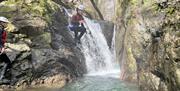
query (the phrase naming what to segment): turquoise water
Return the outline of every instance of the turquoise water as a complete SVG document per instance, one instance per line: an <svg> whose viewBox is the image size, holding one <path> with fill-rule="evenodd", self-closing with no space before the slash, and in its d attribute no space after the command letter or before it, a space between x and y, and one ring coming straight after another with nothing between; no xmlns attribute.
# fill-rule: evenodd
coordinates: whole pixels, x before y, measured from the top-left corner
<svg viewBox="0 0 180 91"><path fill-rule="evenodd" d="M76 81L72 83L71 83L64 87L60 90L58 91L139 91L137 86L134 84L127 83L119 80L120 79L115 78L105 77L87 77L89 76L79 79Z"/></svg>
<svg viewBox="0 0 180 91"><path fill-rule="evenodd" d="M24 91L139 91L138 88L139 87L135 84L125 82L118 79L119 78L106 77L98 76L100 77L96 76L97 77L93 76L85 76L87 77L80 78L71 83L68 84L62 88L54 88L56 89L50 88L44 88L46 87L40 88L31 88Z"/></svg>

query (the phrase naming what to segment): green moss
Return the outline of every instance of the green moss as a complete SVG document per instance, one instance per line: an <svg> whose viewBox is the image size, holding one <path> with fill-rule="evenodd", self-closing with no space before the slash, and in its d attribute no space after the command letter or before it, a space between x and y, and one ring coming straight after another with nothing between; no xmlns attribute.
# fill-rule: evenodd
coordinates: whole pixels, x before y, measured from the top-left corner
<svg viewBox="0 0 180 91"><path fill-rule="evenodd" d="M42 46L40 47L50 47L51 39L51 34L46 32L40 35L35 37L31 37L31 39L32 39L34 43L38 43L38 44Z"/></svg>
<svg viewBox="0 0 180 91"><path fill-rule="evenodd" d="M178 37L180 37L180 32L177 32L176 35Z"/></svg>
<svg viewBox="0 0 180 91"><path fill-rule="evenodd" d="M45 33L41 35L40 34L39 39L44 39L44 42L49 44L50 42L51 44L51 34L49 33Z"/></svg>
<svg viewBox="0 0 180 91"><path fill-rule="evenodd" d="M176 68L176 75L177 81L176 79L177 83L177 86L180 87L180 69Z"/></svg>
<svg viewBox="0 0 180 91"><path fill-rule="evenodd" d="M6 5L16 5L14 4L19 5L21 4L23 0L10 0L2 2Z"/></svg>
<svg viewBox="0 0 180 91"><path fill-rule="evenodd" d="M12 13L17 9L5 6L1 6L3 7L0 7L0 15L3 16L8 17L6 18L11 18L13 14L14 16L15 14L16 13ZM9 12L10 12L10 13L9 14Z"/></svg>
<svg viewBox="0 0 180 91"><path fill-rule="evenodd" d="M129 2L133 5L137 5L139 1L137 0L132 0Z"/></svg>
<svg viewBox="0 0 180 91"><path fill-rule="evenodd" d="M133 73L136 72L137 67L136 66L136 61L134 57L133 56L131 48L128 48L127 52L128 56L128 61L129 59L128 65L129 71Z"/></svg>
<svg viewBox="0 0 180 91"><path fill-rule="evenodd" d="M120 0L117 0L116 3L115 12L116 10L116 17L120 16L122 8L121 10L121 4Z"/></svg>
<svg viewBox="0 0 180 91"><path fill-rule="evenodd" d="M152 9L155 11L158 11L159 10L159 6L157 4L153 4L152 8L153 7Z"/></svg>
<svg viewBox="0 0 180 91"><path fill-rule="evenodd" d="M149 0L143 0L144 4L149 3Z"/></svg>
<svg viewBox="0 0 180 91"><path fill-rule="evenodd" d="M168 7L170 8L166 8L166 10L167 14L172 15L174 13L175 9L172 7Z"/></svg>
<svg viewBox="0 0 180 91"><path fill-rule="evenodd" d="M15 11L15 8L10 8L12 7L3 6L5 7L1 7L0 10L2 12L8 12Z"/></svg>
<svg viewBox="0 0 180 91"><path fill-rule="evenodd" d="M127 21L128 23L128 25L133 25L135 23L133 22L139 21L137 19L133 18L132 18Z"/></svg>
<svg viewBox="0 0 180 91"><path fill-rule="evenodd" d="M125 15L126 11L126 10L128 7L130 3L130 0L117 0L116 3L115 11L116 13L116 18L120 18L118 17Z"/></svg>
<svg viewBox="0 0 180 91"><path fill-rule="evenodd" d="M32 1L28 3L24 2L24 0L9 0L7 1L6 1L2 3L5 6L2 8L0 8L0 11L3 12L8 12L12 11L19 10L19 13L22 13L24 15L28 14L32 16L37 16L41 17L48 22L52 21L51 20L51 18L50 18L53 13L59 9L58 5L52 1L50 0L37 0L39 1L32 0ZM8 17L15 17L11 15L12 16L8 15ZM7 17L7 14L6 15Z"/></svg>

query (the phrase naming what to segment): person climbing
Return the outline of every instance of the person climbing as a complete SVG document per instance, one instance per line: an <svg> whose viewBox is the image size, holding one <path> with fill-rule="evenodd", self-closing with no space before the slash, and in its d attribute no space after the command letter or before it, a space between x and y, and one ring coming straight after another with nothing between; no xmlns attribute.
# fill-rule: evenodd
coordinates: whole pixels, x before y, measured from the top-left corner
<svg viewBox="0 0 180 91"><path fill-rule="evenodd" d="M4 76L6 73L11 67L11 62L7 55L6 56L5 49L6 35L5 27L6 29L8 22L9 24L9 20L7 18L0 16L0 61L5 62L5 64L0 75L0 79L1 81L4 77Z"/></svg>
<svg viewBox="0 0 180 91"><path fill-rule="evenodd" d="M69 27L71 31L74 31L75 37L75 41L79 43L80 43L80 40L82 36L83 36L86 31L86 27L85 29L84 24L85 22L82 15L83 14L84 6L83 5L79 5L76 9L76 13L72 15L71 20L70 18L70 23ZM80 31L80 35L79 33Z"/></svg>

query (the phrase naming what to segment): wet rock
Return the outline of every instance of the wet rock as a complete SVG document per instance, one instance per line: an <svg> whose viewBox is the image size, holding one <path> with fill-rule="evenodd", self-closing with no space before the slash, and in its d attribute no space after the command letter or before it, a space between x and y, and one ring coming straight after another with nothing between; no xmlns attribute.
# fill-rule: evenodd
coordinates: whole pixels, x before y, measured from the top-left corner
<svg viewBox="0 0 180 91"><path fill-rule="evenodd" d="M6 43L7 49L6 50L7 54L11 61L14 61L18 59L21 60L27 58L30 54L30 48L27 44L23 43L25 44L18 43L14 44L16 43L13 44L9 43Z"/></svg>
<svg viewBox="0 0 180 91"><path fill-rule="evenodd" d="M31 86L35 85L40 86L42 85L47 86L53 86L53 84L59 87L63 86L67 83L72 81L75 77L82 76L86 71L85 63L85 59L83 54L79 48L78 50L71 34L67 29L67 20L63 13L55 2L51 1L42 0L38 1L31 0L27 0L23 1L20 0L16 1L11 2L7 1L3 3L4 7L9 9L8 13L15 12L12 14L8 14L4 16L8 16L14 25L14 30L10 30L8 34L8 43L6 44L7 48L6 50L8 55L12 62L12 68L7 74L6 78L11 81L13 87L17 89L22 89L28 87L26 86ZM5 8L1 8L2 11L5 11ZM11 6L15 7L13 10ZM9 87L6 85L7 89ZM16 13L16 15L13 14Z"/></svg>
<svg viewBox="0 0 180 91"><path fill-rule="evenodd" d="M4 84L8 84L6 85L10 84L11 81L6 79L4 79L0 81L0 85Z"/></svg>
<svg viewBox="0 0 180 91"><path fill-rule="evenodd" d="M62 87L68 82L67 79L70 79L66 77L68 76L61 74L56 74L58 75L48 77L40 78L35 80L31 83L33 86L34 87L40 87L38 86L42 87L40 86L44 87L42 86L51 87L58 88ZM37 85L40 84L42 85Z"/></svg>

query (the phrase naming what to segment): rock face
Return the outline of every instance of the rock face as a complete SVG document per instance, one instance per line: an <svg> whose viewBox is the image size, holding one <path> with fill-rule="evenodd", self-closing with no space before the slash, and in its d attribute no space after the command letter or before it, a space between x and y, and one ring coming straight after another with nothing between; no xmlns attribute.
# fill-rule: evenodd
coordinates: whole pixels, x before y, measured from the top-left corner
<svg viewBox="0 0 180 91"><path fill-rule="evenodd" d="M121 66L122 74L121 78L128 81L133 81L138 82L141 90L144 91L180 91L179 81L180 77L179 72L180 69L179 64L180 66L179 59L180 61L179 40L180 42L179 35L180 31L179 30L180 10L179 6L180 4L179 0L150 0L152 1L144 0L111 0L110 7L114 1L115 8L111 11L115 10L115 15L109 15L107 19L106 12L111 12L106 4L109 0L106 1L102 0L96 0L96 5L100 11L103 16L104 20L108 20L116 24L116 53L117 57L116 59L120 62ZM84 4L89 8L87 9L94 18L100 19L99 16L93 6L87 6L91 4L90 0L88 1L84 0ZM116 18L113 20L114 16Z"/></svg>
<svg viewBox="0 0 180 91"><path fill-rule="evenodd" d="M82 2L85 7L85 10L90 14L92 18L101 19L101 17L105 20L110 21L112 22L115 18L115 6L116 6L115 4L116 0L105 0L107 1L101 0L83 0ZM96 6L97 8L97 9L95 8ZM99 13L98 11L99 9Z"/></svg>
<svg viewBox="0 0 180 91"><path fill-rule="evenodd" d="M146 1L141 2L137 0L133 1L125 1L119 2L119 4L122 8L124 4L129 5L128 7L124 7L121 12L119 17L118 18L120 23L118 23L119 29L120 29L119 34L123 32L121 32L122 30L126 32L124 32L124 36L123 44L125 48L127 59L125 63L125 66L124 71L126 75L124 79L128 80L132 80L137 79L133 77L137 76L139 82L140 88L142 91L146 90L147 91L154 91L158 90L163 91L169 90L167 91L178 91L179 89L179 84L178 80L180 76L177 75L177 70L179 70L180 68L178 67L179 63L180 62L176 61L180 59L176 56L180 53L172 51L174 50L178 50L179 49L176 44L179 40L179 36L175 33L179 33L178 28L177 29L179 22L178 24L179 16L178 18L179 13L177 5L179 5L179 1L161 1L157 2L156 0L150 2ZM172 38L175 40L168 40ZM117 54L118 52L122 50L117 50ZM154 80L158 78L161 80ZM137 69L138 70L133 70L133 69ZM171 50L171 52L169 51L167 50ZM140 8L138 7L143 6Z"/></svg>
<svg viewBox="0 0 180 91"><path fill-rule="evenodd" d="M10 58L13 66L11 72L8 72L6 78L9 80L11 80L10 85L16 88L22 88L29 85L34 86L47 86L49 87L54 86L61 87L65 85L66 83L70 82L75 78L79 76L83 76L84 73L86 73L85 60L83 53L77 48L70 31L67 30L67 19L61 9L61 6L54 2L50 0L19 0L13 1L15 0L5 1L0 3L0 14L4 15L10 19L14 25L13 30L12 29L12 24L10 28L9 26L8 39L6 44L7 48L6 51ZM6 86L2 86L0 87L6 89Z"/></svg>

